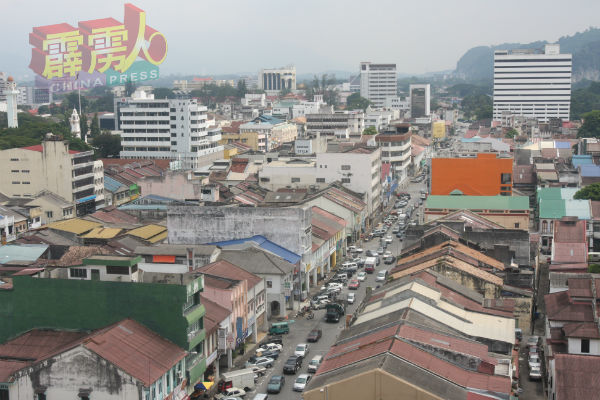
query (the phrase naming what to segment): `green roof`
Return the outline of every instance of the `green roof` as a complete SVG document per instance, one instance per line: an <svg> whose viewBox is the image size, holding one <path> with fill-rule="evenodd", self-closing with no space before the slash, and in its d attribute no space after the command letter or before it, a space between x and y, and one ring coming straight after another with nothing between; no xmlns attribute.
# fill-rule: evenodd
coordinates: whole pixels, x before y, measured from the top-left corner
<svg viewBox="0 0 600 400"><path fill-rule="evenodd" d="M561 200L559 199L568 200L573 199L574 194L580 189L576 188L537 188L537 194L538 202L543 199L544 200Z"/></svg>
<svg viewBox="0 0 600 400"><path fill-rule="evenodd" d="M539 218L546 219L559 219L566 215L565 201L561 199L544 199L539 200Z"/></svg>
<svg viewBox="0 0 600 400"><path fill-rule="evenodd" d="M481 196L447 195L429 195L425 203L426 208L449 209L465 209L470 210L477 209L510 210L529 210L529 200L527 196Z"/></svg>

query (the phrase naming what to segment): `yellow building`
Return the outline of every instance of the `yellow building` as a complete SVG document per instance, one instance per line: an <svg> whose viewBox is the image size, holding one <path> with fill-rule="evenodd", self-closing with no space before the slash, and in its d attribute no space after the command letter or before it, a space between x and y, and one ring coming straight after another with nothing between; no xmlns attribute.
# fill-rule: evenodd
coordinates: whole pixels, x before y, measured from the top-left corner
<svg viewBox="0 0 600 400"><path fill-rule="evenodd" d="M444 139L446 135L446 125L444 120L440 120L442 121L436 121L432 122L432 137L435 139Z"/></svg>
<svg viewBox="0 0 600 400"><path fill-rule="evenodd" d="M257 132L252 132L230 133L222 132L222 138L218 143L222 145L229 144L234 142L238 142L250 147L251 149L255 151L259 150L259 139L265 140L265 135Z"/></svg>

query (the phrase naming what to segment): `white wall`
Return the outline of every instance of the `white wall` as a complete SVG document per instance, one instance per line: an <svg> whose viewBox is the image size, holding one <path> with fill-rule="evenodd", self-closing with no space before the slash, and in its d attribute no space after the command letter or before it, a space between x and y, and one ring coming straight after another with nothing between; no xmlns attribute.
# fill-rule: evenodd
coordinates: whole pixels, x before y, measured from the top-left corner
<svg viewBox="0 0 600 400"><path fill-rule="evenodd" d="M600 355L600 340L596 340L590 339L590 353L581 353L581 338L568 338L568 354L573 354L596 355L594 356Z"/></svg>

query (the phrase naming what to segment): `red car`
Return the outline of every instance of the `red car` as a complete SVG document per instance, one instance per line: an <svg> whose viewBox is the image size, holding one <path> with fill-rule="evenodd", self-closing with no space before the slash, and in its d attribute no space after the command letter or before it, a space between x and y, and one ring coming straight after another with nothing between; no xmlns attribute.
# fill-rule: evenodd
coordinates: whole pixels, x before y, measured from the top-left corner
<svg viewBox="0 0 600 400"><path fill-rule="evenodd" d="M360 286L360 282L358 280L354 279L353 281L352 279L348 285L348 288L352 290L357 290L359 287Z"/></svg>

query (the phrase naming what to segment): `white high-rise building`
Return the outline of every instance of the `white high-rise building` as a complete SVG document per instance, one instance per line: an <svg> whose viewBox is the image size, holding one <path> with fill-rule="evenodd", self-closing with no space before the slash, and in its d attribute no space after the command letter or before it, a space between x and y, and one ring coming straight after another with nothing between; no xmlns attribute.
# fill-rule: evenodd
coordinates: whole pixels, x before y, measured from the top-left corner
<svg viewBox="0 0 600 400"><path fill-rule="evenodd" d="M539 121L547 121L551 118L569 119L570 107L572 67L572 54L560 54L560 46L556 44L547 44L543 53L532 50L499 50L494 53L494 85L493 116L494 120L501 120L503 113L535 118Z"/></svg>
<svg viewBox="0 0 600 400"><path fill-rule="evenodd" d="M17 107L17 96L19 92L16 88L16 84L11 75L7 79L7 84L4 93L6 96L7 110L8 128L18 128Z"/></svg>
<svg viewBox="0 0 600 400"><path fill-rule="evenodd" d="M397 96L397 81L396 64L376 64L369 62L360 62L360 96L369 100L377 107L384 107L387 99L392 98Z"/></svg>
<svg viewBox="0 0 600 400"><path fill-rule="evenodd" d="M196 168L199 158L223 151L223 146L218 143L221 138L221 132L217 129L209 129L207 122L207 107L197 103L196 99L157 99L143 91L136 91L131 98L115 99L115 125L121 132L122 151L120 153L121 158L171 159L180 161L182 169Z"/></svg>
<svg viewBox="0 0 600 400"><path fill-rule="evenodd" d="M268 94L278 93L284 89L288 89L292 91L296 90L296 70L294 66L288 66L290 67L271 69L262 69L258 78L258 86Z"/></svg>

